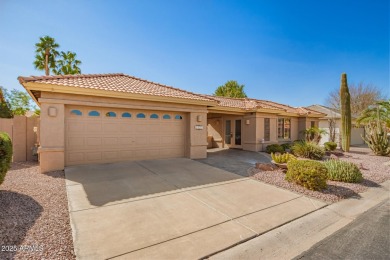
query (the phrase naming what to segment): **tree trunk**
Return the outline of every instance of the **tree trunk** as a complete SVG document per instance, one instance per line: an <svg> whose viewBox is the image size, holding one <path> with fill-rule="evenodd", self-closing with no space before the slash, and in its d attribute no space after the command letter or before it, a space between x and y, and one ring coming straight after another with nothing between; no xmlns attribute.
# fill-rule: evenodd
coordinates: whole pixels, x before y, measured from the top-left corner
<svg viewBox="0 0 390 260"><path fill-rule="evenodd" d="M50 53L48 47L45 52L45 73L47 77L49 74L49 64L48 66L49 59L49 55Z"/></svg>

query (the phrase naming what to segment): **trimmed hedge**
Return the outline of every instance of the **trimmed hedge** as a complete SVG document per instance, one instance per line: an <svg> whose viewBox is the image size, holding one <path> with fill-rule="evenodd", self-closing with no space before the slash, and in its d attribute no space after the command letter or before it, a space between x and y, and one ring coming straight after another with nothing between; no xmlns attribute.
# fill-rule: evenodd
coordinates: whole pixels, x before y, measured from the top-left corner
<svg viewBox="0 0 390 260"><path fill-rule="evenodd" d="M281 145L277 144L271 144L266 147L266 152L269 153L284 153L285 151L283 147Z"/></svg>
<svg viewBox="0 0 390 260"><path fill-rule="evenodd" d="M11 139L8 134L4 132L0 132L0 184L2 184L4 180L6 173L10 167L12 159L12 154L13 152L12 147L12 143Z"/></svg>
<svg viewBox="0 0 390 260"><path fill-rule="evenodd" d="M345 182L354 183L359 182L363 180L363 177L361 172L357 166L353 163L339 160L329 160L325 162L324 161L324 166L327 168L328 172L328 179L331 180Z"/></svg>
<svg viewBox="0 0 390 260"><path fill-rule="evenodd" d="M327 178L327 168L320 162L309 160L290 160L287 164L287 168L288 168L285 179L290 182L293 182L306 188L312 190L321 190L326 188L327 186L326 182Z"/></svg>
<svg viewBox="0 0 390 260"><path fill-rule="evenodd" d="M333 142L325 142L324 145L326 151L334 151L337 147L337 143Z"/></svg>

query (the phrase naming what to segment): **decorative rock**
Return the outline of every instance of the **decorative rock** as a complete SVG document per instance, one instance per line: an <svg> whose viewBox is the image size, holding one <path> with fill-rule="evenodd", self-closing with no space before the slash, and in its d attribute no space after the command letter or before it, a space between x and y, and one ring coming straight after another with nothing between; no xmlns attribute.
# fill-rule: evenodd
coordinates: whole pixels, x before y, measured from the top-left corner
<svg viewBox="0 0 390 260"><path fill-rule="evenodd" d="M273 171L277 169L279 168L273 165L274 164L262 163L256 163L256 168L263 171Z"/></svg>
<svg viewBox="0 0 390 260"><path fill-rule="evenodd" d="M339 159L336 155L332 154L328 157L330 157L330 159L336 160L340 160Z"/></svg>

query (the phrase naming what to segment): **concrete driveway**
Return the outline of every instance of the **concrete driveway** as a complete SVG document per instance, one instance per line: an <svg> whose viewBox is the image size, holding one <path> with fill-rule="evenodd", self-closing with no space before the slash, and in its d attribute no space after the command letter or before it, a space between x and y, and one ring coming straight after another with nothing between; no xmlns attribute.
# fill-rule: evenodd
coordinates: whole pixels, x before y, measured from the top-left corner
<svg viewBox="0 0 390 260"><path fill-rule="evenodd" d="M238 174L245 177L248 177L247 169L254 167L257 162L270 163L271 161L270 156L264 153L249 151L238 149L213 148L208 150L207 154L207 158L195 160L209 165L215 167L234 173Z"/></svg>
<svg viewBox="0 0 390 260"><path fill-rule="evenodd" d="M65 171L71 223L73 234L75 251L78 259L199 259L245 241L326 205L322 202L315 200L213 167L188 159L175 159L139 161L97 165L67 167Z"/></svg>

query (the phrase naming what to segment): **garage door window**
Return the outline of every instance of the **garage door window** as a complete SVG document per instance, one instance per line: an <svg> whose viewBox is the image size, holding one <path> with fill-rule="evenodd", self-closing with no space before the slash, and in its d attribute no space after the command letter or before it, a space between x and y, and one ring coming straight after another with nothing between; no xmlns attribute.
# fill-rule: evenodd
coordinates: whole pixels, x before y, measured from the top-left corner
<svg viewBox="0 0 390 260"><path fill-rule="evenodd" d="M81 116L82 114L83 113L79 110L72 110L71 113L72 115Z"/></svg>
<svg viewBox="0 0 390 260"><path fill-rule="evenodd" d="M153 114L149 117L152 119L157 119L160 117L156 114Z"/></svg>
<svg viewBox="0 0 390 260"><path fill-rule="evenodd" d="M116 113L114 112L107 112L106 115L106 117L116 117Z"/></svg>
<svg viewBox="0 0 390 260"><path fill-rule="evenodd" d="M100 113L97 111L91 111L87 114L90 116L96 117L100 116Z"/></svg>
<svg viewBox="0 0 390 260"><path fill-rule="evenodd" d="M182 118L182 116L178 115L176 115L175 118L177 120L181 120Z"/></svg>
<svg viewBox="0 0 390 260"><path fill-rule="evenodd" d="M171 116L167 114L166 113L163 117L163 119L171 119Z"/></svg>
<svg viewBox="0 0 390 260"><path fill-rule="evenodd" d="M138 113L137 116L137 118L143 118L141 119L146 118L145 114L142 113Z"/></svg>
<svg viewBox="0 0 390 260"><path fill-rule="evenodd" d="M131 114L127 112L123 113L122 114L122 118L131 118Z"/></svg>

